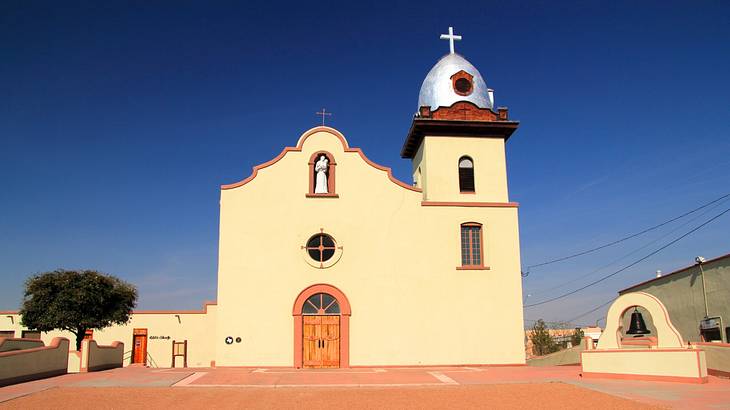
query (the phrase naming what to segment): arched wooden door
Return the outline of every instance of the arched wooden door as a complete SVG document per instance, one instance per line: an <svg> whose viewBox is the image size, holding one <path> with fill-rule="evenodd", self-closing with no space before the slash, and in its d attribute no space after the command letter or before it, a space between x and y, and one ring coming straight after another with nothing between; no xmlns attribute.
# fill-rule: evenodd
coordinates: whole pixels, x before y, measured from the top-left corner
<svg viewBox="0 0 730 410"><path fill-rule="evenodd" d="M349 367L349 319L351 314L349 302L343 293L338 289L330 285L318 284L309 287L300 293L295 302L293 311L294 321L294 366L298 368L326 368Z"/></svg>
<svg viewBox="0 0 730 410"><path fill-rule="evenodd" d="M338 368L340 364L340 311L338 302L333 296L326 293L317 293L306 300L302 310L303 328L303 368Z"/></svg>

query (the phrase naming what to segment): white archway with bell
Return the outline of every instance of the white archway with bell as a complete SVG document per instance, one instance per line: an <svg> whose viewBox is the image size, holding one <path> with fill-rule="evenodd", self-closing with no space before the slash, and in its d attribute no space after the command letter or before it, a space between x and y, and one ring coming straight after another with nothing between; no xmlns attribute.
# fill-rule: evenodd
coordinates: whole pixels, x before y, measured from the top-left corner
<svg viewBox="0 0 730 410"><path fill-rule="evenodd" d="M656 330L657 348L681 348L686 346L680 334L671 322L666 308L659 299L652 295L642 292L634 292L625 294L617 298L609 309L606 320L606 327L598 342L597 349L618 349L622 348L621 342L623 331L623 316L629 310L635 307L643 307L651 316Z"/></svg>

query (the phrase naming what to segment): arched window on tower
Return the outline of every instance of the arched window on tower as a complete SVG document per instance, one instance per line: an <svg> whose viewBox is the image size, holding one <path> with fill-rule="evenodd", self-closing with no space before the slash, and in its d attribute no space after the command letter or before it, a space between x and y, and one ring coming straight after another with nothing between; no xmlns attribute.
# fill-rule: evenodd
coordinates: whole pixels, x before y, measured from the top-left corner
<svg viewBox="0 0 730 410"><path fill-rule="evenodd" d="M306 197L338 197L335 191L335 171L336 163L333 156L329 152L323 151L317 151L310 157L309 166L309 189Z"/></svg>
<svg viewBox="0 0 730 410"><path fill-rule="evenodd" d="M474 170L474 166L473 161L469 156L464 156L459 159L458 169L459 167L459 187L461 193L475 193Z"/></svg>

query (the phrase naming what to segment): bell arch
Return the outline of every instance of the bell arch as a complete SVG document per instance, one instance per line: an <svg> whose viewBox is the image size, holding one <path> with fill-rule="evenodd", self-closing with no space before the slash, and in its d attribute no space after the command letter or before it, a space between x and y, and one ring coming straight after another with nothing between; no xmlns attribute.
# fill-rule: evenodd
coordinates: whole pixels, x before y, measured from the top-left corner
<svg viewBox="0 0 730 410"><path fill-rule="evenodd" d="M633 292L619 296L609 308L606 320L606 327L598 342L597 349L621 349L621 336L623 328L622 318L627 311L637 306L644 308L651 316L656 330L657 344L659 348L684 348L684 342L680 334L671 322L667 310L661 301L654 296L643 292Z"/></svg>
<svg viewBox="0 0 730 410"><path fill-rule="evenodd" d="M305 304L310 297L320 293L327 294L333 297L337 302L339 306L340 326L340 368L349 368L349 321L351 314L351 309L349 301L344 293L336 287L328 284L316 284L308 287L301 291L295 300L292 311L294 326L294 368L303 368L303 316Z"/></svg>

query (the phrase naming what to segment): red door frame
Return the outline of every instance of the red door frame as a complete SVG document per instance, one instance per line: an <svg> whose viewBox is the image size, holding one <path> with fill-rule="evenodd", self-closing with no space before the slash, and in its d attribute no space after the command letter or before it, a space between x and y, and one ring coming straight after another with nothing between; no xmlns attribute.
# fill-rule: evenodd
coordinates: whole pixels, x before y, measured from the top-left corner
<svg viewBox="0 0 730 410"><path fill-rule="evenodd" d="M131 364L138 363L140 362L135 362L135 358L137 351L137 347L135 346L136 338L144 338L140 346L142 352L141 354L143 358L142 363L145 367L147 364L147 339L148 333L147 328L134 328L133 331L132 349L132 353Z"/></svg>
<svg viewBox="0 0 730 410"><path fill-rule="evenodd" d="M340 307L340 368L349 368L349 321L351 314L350 304L347 298L343 292L334 286L326 284L315 284L304 289L297 297L294 304L292 313L294 322L294 368L302 368L303 364L303 323L302 312L303 306L307 299L311 296L318 293L327 293L334 297L337 301Z"/></svg>

